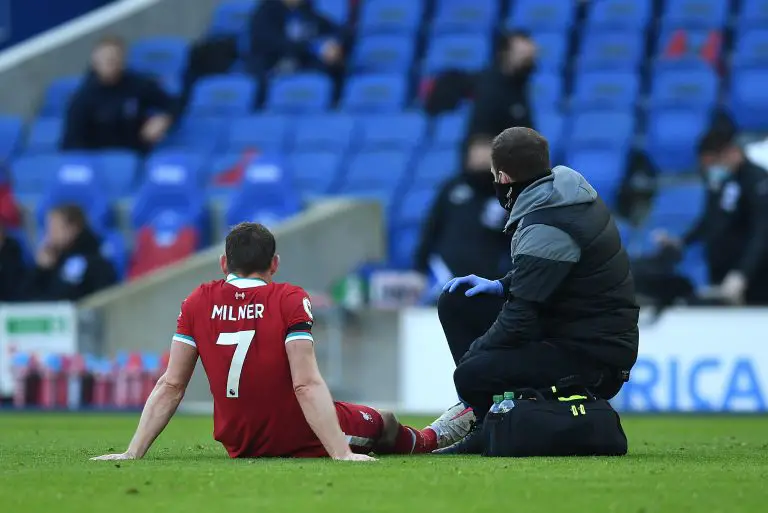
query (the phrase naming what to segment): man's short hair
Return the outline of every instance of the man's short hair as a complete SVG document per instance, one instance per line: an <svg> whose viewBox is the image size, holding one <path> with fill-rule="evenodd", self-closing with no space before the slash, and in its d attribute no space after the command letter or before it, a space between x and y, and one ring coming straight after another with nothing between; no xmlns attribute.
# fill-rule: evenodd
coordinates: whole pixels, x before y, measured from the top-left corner
<svg viewBox="0 0 768 513"><path fill-rule="evenodd" d="M551 165L550 161L548 140L540 134L534 130L526 127L513 127L505 130L495 137L492 144L492 162L494 169L498 172L502 172L509 176L513 181L520 182L531 180L549 174Z"/></svg>
<svg viewBox="0 0 768 513"><path fill-rule="evenodd" d="M735 135L733 131L726 128L718 127L714 127L707 132L699 141L698 146L698 153L700 156L708 154L716 154L721 152L732 145L734 143Z"/></svg>
<svg viewBox="0 0 768 513"><path fill-rule="evenodd" d="M264 272L269 269L276 251L276 242L273 234L263 224L248 222L244 222L235 226L226 237L225 249L228 271L243 276L247 276L257 273Z"/></svg>
<svg viewBox="0 0 768 513"><path fill-rule="evenodd" d="M67 224L81 230L85 228L87 224L87 219L81 207L74 204L65 204L54 207L50 211L50 213L56 214L61 216Z"/></svg>
<svg viewBox="0 0 768 513"><path fill-rule="evenodd" d="M105 35L99 39L96 45L96 48L101 48L107 46L112 46L117 48L121 50L124 50L126 46L124 39L118 36L114 35Z"/></svg>

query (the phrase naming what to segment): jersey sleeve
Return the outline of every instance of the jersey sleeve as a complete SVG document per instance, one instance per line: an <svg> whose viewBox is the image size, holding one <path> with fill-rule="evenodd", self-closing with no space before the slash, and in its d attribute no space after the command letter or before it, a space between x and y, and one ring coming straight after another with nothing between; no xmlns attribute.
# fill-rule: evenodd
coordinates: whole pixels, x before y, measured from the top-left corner
<svg viewBox="0 0 768 513"><path fill-rule="evenodd" d="M285 343L300 340L309 340L314 342L311 330L313 323L313 318L311 302L307 293L301 287L293 287L286 292L282 302L283 314L287 326Z"/></svg>
<svg viewBox="0 0 768 513"><path fill-rule="evenodd" d="M195 347L197 346L193 335L192 320L194 317L192 310L193 310L194 297L198 291L196 290L191 294L182 302L180 312L178 317L176 330L172 338L172 341L179 342Z"/></svg>

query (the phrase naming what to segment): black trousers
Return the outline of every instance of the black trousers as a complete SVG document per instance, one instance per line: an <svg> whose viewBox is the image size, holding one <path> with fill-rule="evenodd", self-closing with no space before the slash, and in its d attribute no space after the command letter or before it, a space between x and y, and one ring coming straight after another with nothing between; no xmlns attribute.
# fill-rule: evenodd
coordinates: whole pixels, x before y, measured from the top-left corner
<svg viewBox="0 0 768 513"><path fill-rule="evenodd" d="M588 357L546 341L528 343L518 347L500 348L477 352L460 362L474 340L486 332L494 322L504 302L502 298L491 296L466 297L462 288L450 294L443 292L438 301L438 314L455 363L454 381L458 394L463 401L474 408L478 418L483 418L491 405L493 395L521 388L546 388L576 377L582 377L598 396L608 399L614 397L623 385L617 369L610 369Z"/></svg>

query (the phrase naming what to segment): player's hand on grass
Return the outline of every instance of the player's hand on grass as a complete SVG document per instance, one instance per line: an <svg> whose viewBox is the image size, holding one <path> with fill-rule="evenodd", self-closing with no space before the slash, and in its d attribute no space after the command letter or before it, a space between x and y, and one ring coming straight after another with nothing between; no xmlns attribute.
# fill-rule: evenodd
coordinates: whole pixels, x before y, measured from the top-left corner
<svg viewBox="0 0 768 513"><path fill-rule="evenodd" d="M481 294L486 294L490 295L503 296L503 287L501 282L487 279L473 275L455 278L447 282L443 288L443 292L454 293L462 284L471 287L465 292L465 296L470 297Z"/></svg>
<svg viewBox="0 0 768 513"><path fill-rule="evenodd" d="M338 461L366 462L378 461L376 459L368 455L360 454L350 453L343 456L334 459Z"/></svg>
<svg viewBox="0 0 768 513"><path fill-rule="evenodd" d="M96 457L90 458L91 461L102 461L123 460L129 460L138 459L135 455L128 452L118 454L108 454Z"/></svg>

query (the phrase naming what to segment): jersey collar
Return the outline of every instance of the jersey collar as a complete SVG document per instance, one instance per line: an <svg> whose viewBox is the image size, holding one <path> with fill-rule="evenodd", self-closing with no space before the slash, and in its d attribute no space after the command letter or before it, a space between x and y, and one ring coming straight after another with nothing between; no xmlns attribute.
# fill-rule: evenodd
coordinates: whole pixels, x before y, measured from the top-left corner
<svg viewBox="0 0 768 513"><path fill-rule="evenodd" d="M230 284L238 288L244 289L245 288L253 288L267 285L266 281L256 278L243 278L231 273L226 277L226 283Z"/></svg>

